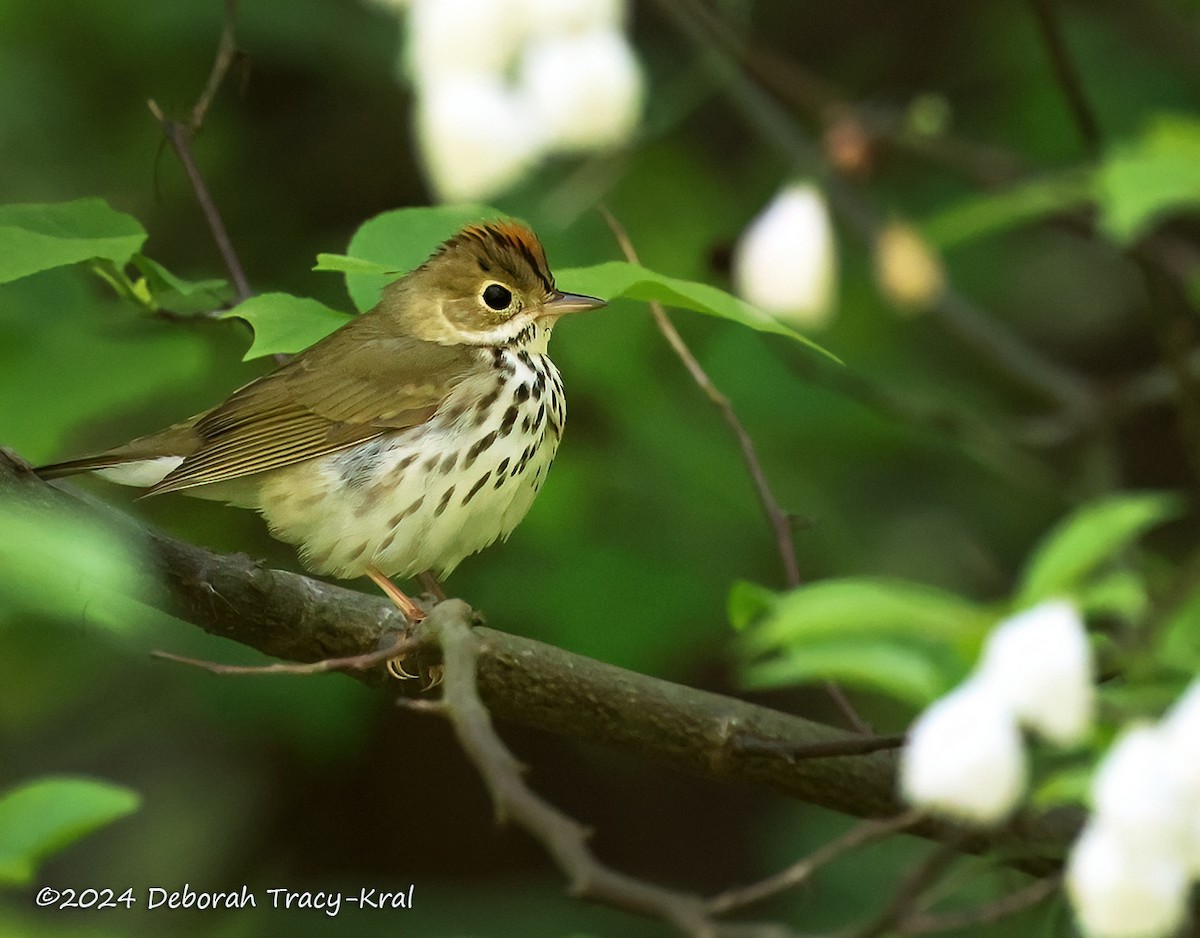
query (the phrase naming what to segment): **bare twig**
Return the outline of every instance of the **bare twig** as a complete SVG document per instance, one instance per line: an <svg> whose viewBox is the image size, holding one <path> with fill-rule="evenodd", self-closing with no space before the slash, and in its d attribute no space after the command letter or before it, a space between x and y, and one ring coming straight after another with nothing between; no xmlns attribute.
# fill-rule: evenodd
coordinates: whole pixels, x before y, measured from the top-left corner
<svg viewBox="0 0 1200 938"><path fill-rule="evenodd" d="M400 637L389 647L362 654L324 659L306 663L277 662L268 665L242 666L191 658L160 650L151 652L152 657L201 668L217 675L250 675L283 674L303 676L321 674L338 671L364 671L404 654L414 648L414 642L401 632Z"/></svg>
<svg viewBox="0 0 1200 938"><path fill-rule="evenodd" d="M900 930L907 935L926 934L993 924L1031 908L1055 894L1061 885L1061 877L1050 876L1035 881L1022 888L993 901L968 908L938 913L920 913L912 915L902 923Z"/></svg>
<svg viewBox="0 0 1200 938"><path fill-rule="evenodd" d="M492 797L498 820L518 824L540 842L567 876L572 894L666 921L685 935L713 938L736 935L781 938L791 933L781 925L727 925L713 921L708 904L698 896L666 889L619 872L600 862L588 848L589 830L534 793L523 779L523 768L498 737L476 686L482 639L469 627L470 609L460 600L451 600L439 605L419 628L434 635L442 650L445 669L441 714L448 718L464 751L478 769Z"/></svg>
<svg viewBox="0 0 1200 938"><path fill-rule="evenodd" d="M239 54L235 30L238 0L225 0L225 17L216 57L205 86L192 110L189 125L193 132L198 131L203 124L209 107L228 71L237 59Z"/></svg>
<svg viewBox="0 0 1200 938"><path fill-rule="evenodd" d="M888 819L861 822L841 836L823 845L811 854L769 878L742 888L729 890L711 898L708 907L712 913L725 913L765 899L802 884L812 877L818 870L855 850L912 826L921 819L920 811L910 810Z"/></svg>
<svg viewBox="0 0 1200 938"><path fill-rule="evenodd" d="M1094 110L1084 89L1081 77L1067 46L1055 0L1031 0L1031 4L1056 77L1087 150L1092 157L1099 157L1102 141L1101 130Z"/></svg>
<svg viewBox="0 0 1200 938"><path fill-rule="evenodd" d="M763 511L772 530L784 569L787 586L794 588L802 583L796 556L791 515L781 508L767 480L753 440L738 417L728 397L717 388L684 341L660 303L651 301L648 305L658 327L695 382L721 414L737 441ZM826 681L824 687L850 725L859 733L873 735L872 727L863 719L839 685ZM602 205L599 209L627 259L632 263L640 263L637 253L624 227L608 208Z"/></svg>
<svg viewBox="0 0 1200 938"><path fill-rule="evenodd" d="M236 57L237 51L234 29L237 0L226 0L226 17L213 66L205 86L192 110L189 121L185 123L173 120L166 116L155 100L148 100L148 107L160 125L165 137L183 166L229 274L236 296L240 302L253 295L241 263L223 221L192 152L192 141L202 125L213 97Z"/></svg>
<svg viewBox="0 0 1200 938"><path fill-rule="evenodd" d="M854 938L876 938L902 926L911 914L922 893L939 880L942 876L958 858L958 854L951 846L939 846L932 849L926 858L913 866L903 879L885 908L878 916L863 927L850 930Z"/></svg>

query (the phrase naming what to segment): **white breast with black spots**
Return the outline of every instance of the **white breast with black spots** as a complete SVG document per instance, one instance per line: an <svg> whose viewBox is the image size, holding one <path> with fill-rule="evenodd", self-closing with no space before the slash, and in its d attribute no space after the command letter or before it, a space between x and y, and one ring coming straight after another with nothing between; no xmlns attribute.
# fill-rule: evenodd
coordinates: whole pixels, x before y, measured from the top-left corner
<svg viewBox="0 0 1200 938"><path fill-rule="evenodd" d="M565 421L565 401L560 374L546 355L530 351L499 348L486 351L488 371L461 384L427 424L298 467L293 479L274 482L298 492L321 492L320 498L287 499L265 515L279 537L305 546L306 561L316 571L347 578L361 575L369 563L391 576L406 577L428 569L445 575L465 557L510 534L530 508L556 453Z"/></svg>

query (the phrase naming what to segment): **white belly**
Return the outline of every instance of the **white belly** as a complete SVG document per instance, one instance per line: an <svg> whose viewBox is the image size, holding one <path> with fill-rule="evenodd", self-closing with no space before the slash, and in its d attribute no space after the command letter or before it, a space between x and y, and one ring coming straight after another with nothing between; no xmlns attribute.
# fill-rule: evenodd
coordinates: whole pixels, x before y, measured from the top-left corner
<svg viewBox="0 0 1200 938"><path fill-rule="evenodd" d="M459 389L427 424L348 450L271 473L259 491L259 509L277 537L300 546L307 565L315 571L345 578L360 576L370 564L389 576L407 577L429 569L446 575L465 557L509 535L529 510L556 453L566 412L559 374L545 355L506 353L506 367ZM523 385L530 394L514 403L514 392Z"/></svg>

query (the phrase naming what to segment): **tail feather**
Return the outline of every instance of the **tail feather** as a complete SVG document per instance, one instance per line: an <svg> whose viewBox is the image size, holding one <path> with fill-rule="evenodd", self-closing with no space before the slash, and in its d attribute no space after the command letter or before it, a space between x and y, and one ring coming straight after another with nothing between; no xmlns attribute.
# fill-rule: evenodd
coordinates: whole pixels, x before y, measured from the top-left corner
<svg viewBox="0 0 1200 938"><path fill-rule="evenodd" d="M134 457L109 453L41 466L33 471L42 478L48 480L84 472L95 472L110 482L141 488L149 488L155 486L183 461L183 456Z"/></svg>
<svg viewBox="0 0 1200 938"><path fill-rule="evenodd" d="M44 480L51 480L84 472L113 467L128 461L110 456L93 456L48 464L34 468L34 473Z"/></svg>

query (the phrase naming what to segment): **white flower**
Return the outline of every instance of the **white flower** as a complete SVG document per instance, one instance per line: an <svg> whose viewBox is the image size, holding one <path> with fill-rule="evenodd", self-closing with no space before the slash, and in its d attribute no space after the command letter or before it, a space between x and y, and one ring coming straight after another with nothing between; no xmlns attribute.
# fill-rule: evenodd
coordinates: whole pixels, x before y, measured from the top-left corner
<svg viewBox="0 0 1200 938"><path fill-rule="evenodd" d="M1142 725L1126 730L1109 749L1099 765L1091 789L1094 814L1106 827L1120 832L1125 838L1154 844L1154 852L1182 857L1187 848L1188 832L1186 828L1188 800L1168 769L1170 758L1168 737L1158 725Z"/></svg>
<svg viewBox="0 0 1200 938"><path fill-rule="evenodd" d="M1193 875L1200 875L1200 680L1196 680L1166 714L1160 724L1165 744L1165 771L1178 793L1182 804L1185 850L1189 867Z"/></svg>
<svg viewBox="0 0 1200 938"><path fill-rule="evenodd" d="M988 638L978 671L983 679L995 685L996 691L1004 696L1020 722L1052 742L1064 746L1080 743L1088 735L1093 717L1095 696L1092 655L1085 626L1077 610L1067 600L1049 600L1000 623Z"/></svg>
<svg viewBox="0 0 1200 938"><path fill-rule="evenodd" d="M527 110L522 103L497 77L465 76L439 82L425 90L417 109L417 127L426 171L433 188L442 201L467 201L486 198L512 185L529 169L536 158L536 133Z"/></svg>
<svg viewBox="0 0 1200 938"><path fill-rule="evenodd" d="M600 29L619 27L625 18L625 0L521 0L526 19L526 28L531 36L563 36Z"/></svg>
<svg viewBox="0 0 1200 938"><path fill-rule="evenodd" d="M532 44L525 50L521 73L521 87L528 100L546 148L552 151L573 151L611 147L627 140L636 126L641 113L644 85L641 69L624 35L614 28L605 28L567 37L547 38Z"/></svg>
<svg viewBox="0 0 1200 938"><path fill-rule="evenodd" d="M1167 751L1169 768L1174 780L1188 797L1200 803L1200 679L1193 682L1162 719L1161 727L1167 739Z"/></svg>
<svg viewBox="0 0 1200 938"><path fill-rule="evenodd" d="M1003 698L997 696L987 683L969 680L925 710L909 730L908 741L901 755L900 782L903 797L915 806L962 821L986 824L1000 821L1015 808L1025 788L1027 770L1023 744L1018 727Z"/></svg>
<svg viewBox="0 0 1200 938"><path fill-rule="evenodd" d="M500 76L512 63L524 36L524 23L519 0L413 0L408 22L408 48L409 62L416 82L423 86L473 73Z"/></svg>
<svg viewBox="0 0 1200 938"><path fill-rule="evenodd" d="M1121 830L1109 826L1103 821L1092 820L1088 823L1069 855L1066 881L1068 893L1083 931L1090 938L1156 938L1173 935L1182 923L1187 909L1188 887L1187 874L1176 857L1156 852L1146 841L1128 839Z"/></svg>
<svg viewBox="0 0 1200 938"><path fill-rule="evenodd" d="M791 184L781 190L763 212L750 222L735 247L733 259L733 277L737 292L750 303L770 313L801 327L822 327L832 319L837 258L834 236L825 202L819 189L811 183Z"/></svg>

